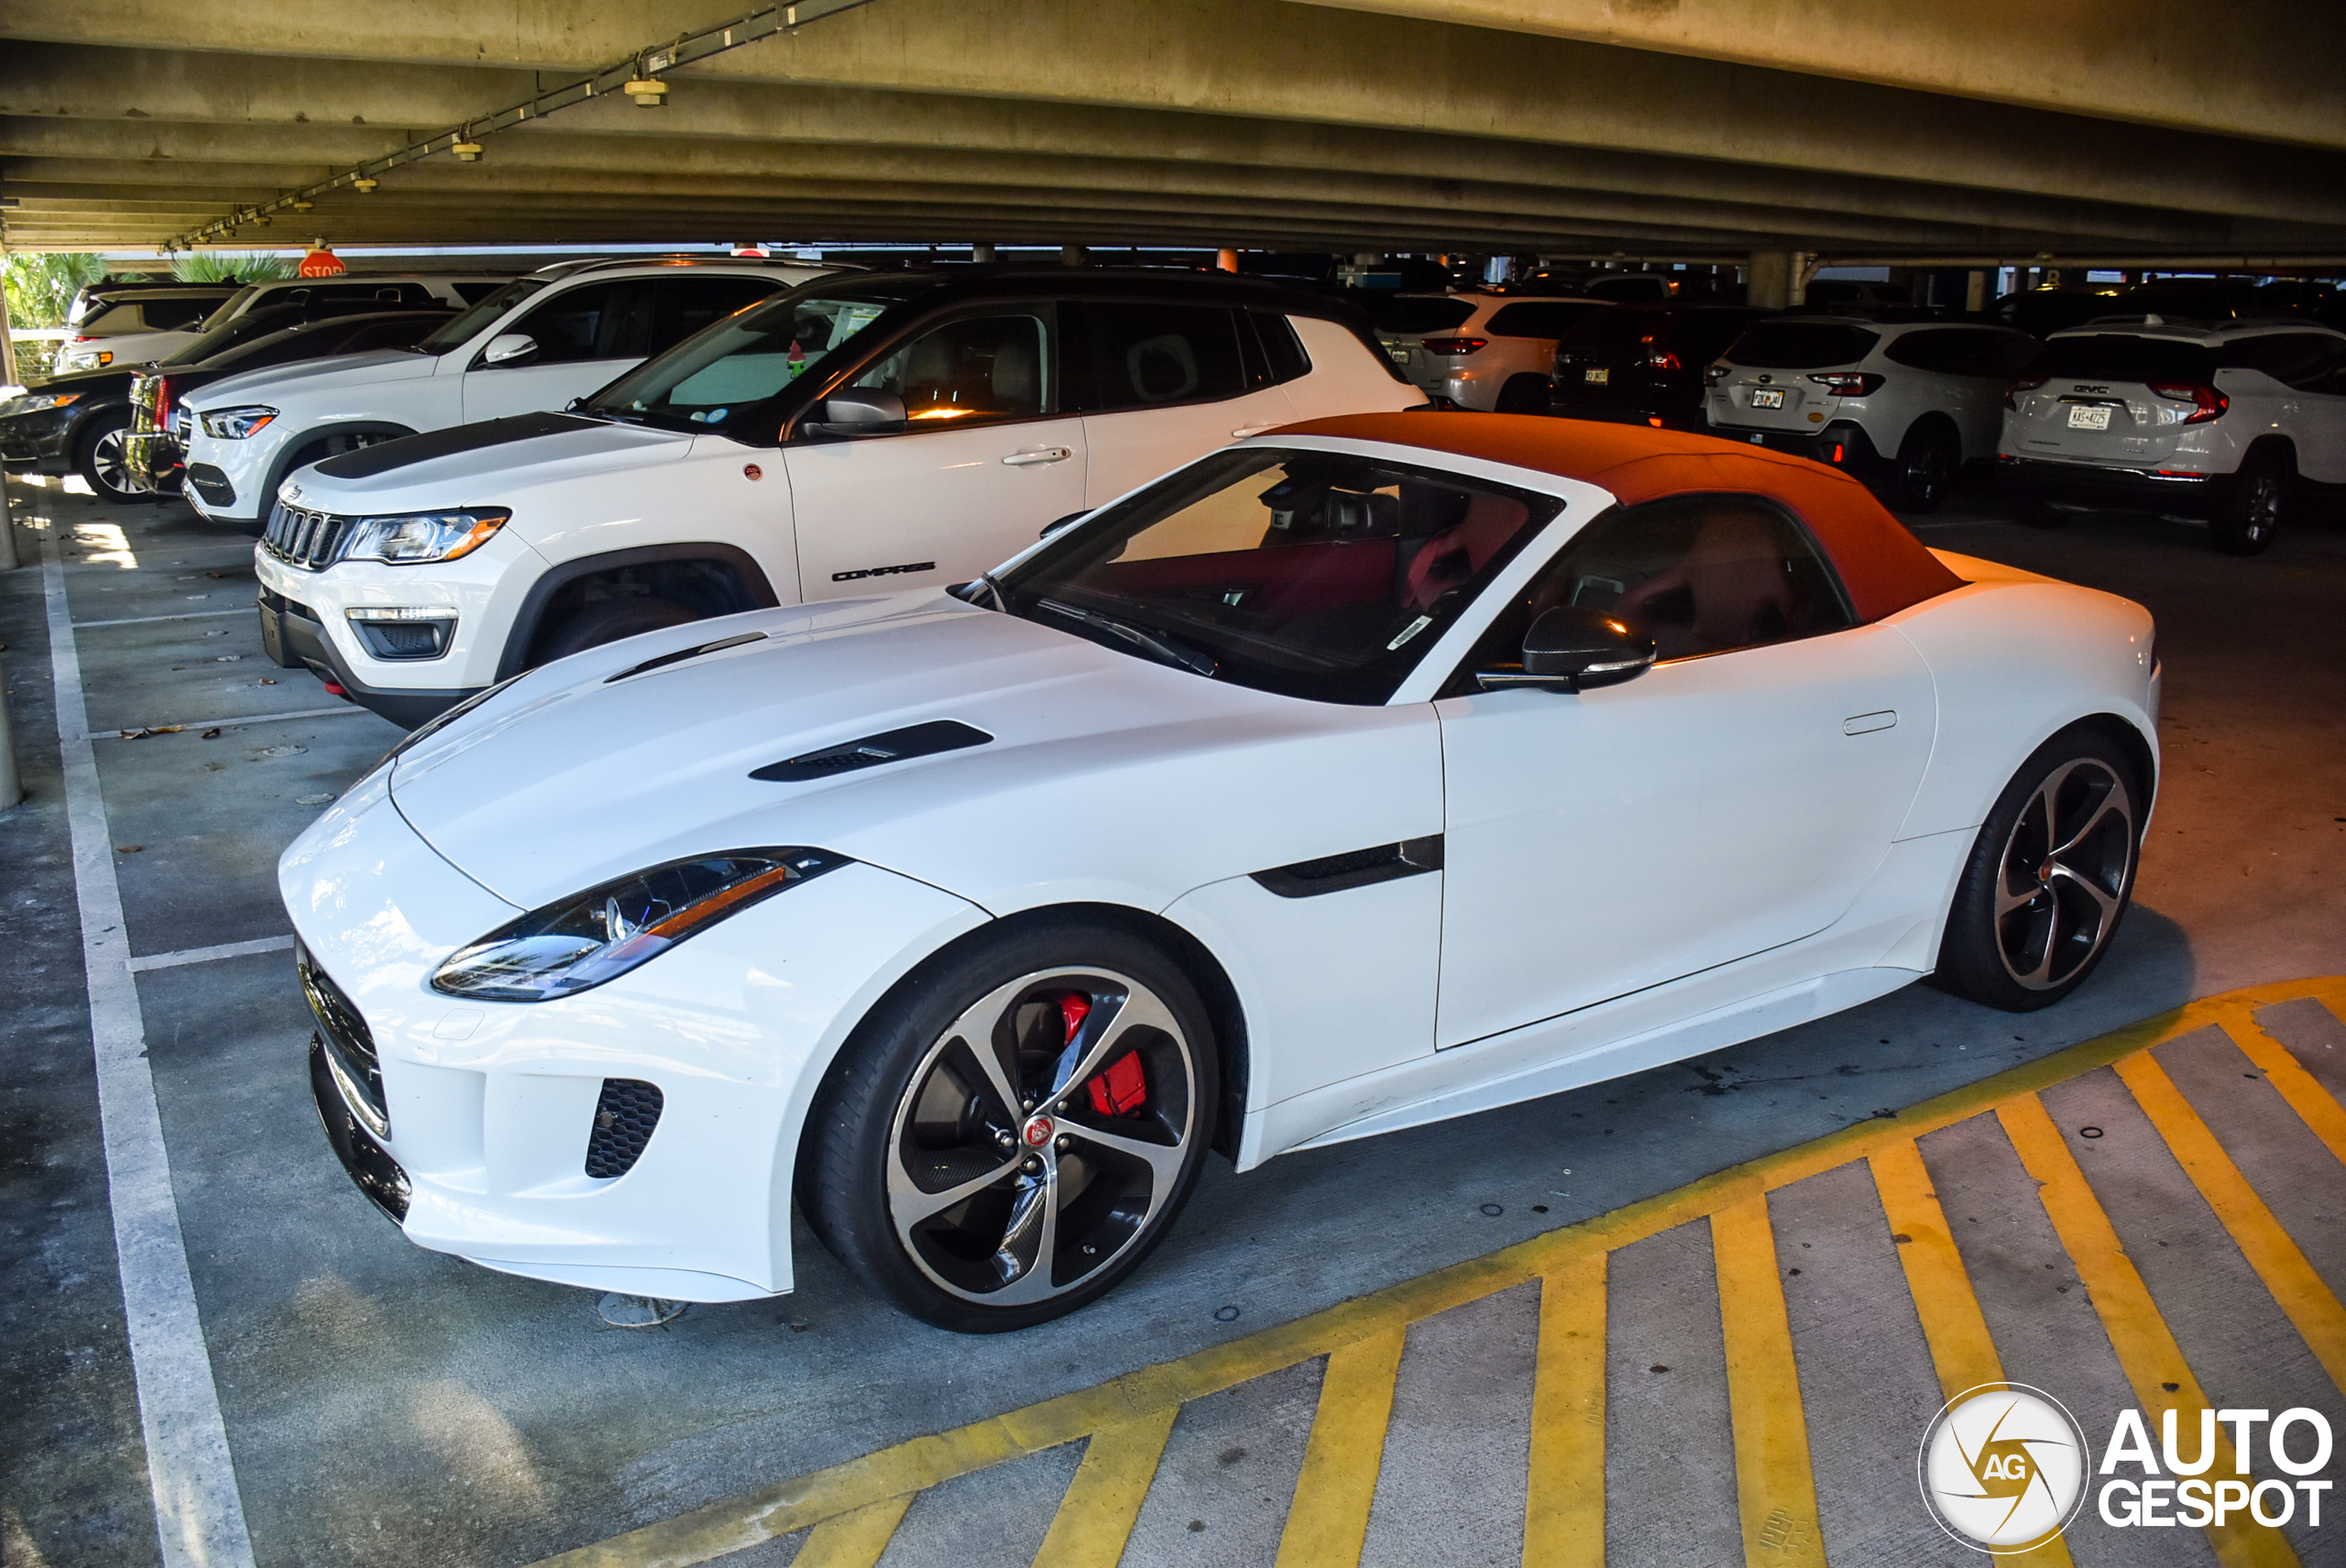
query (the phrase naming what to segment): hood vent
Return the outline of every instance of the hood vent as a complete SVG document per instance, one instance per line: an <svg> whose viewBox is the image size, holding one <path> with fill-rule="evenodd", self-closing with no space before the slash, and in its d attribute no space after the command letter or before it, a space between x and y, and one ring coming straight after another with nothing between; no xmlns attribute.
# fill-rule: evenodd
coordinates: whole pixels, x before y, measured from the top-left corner
<svg viewBox="0 0 2346 1568"><path fill-rule="evenodd" d="M809 782L885 763L989 743L994 736L957 720L937 720L873 735L809 752L752 771L751 778L769 782Z"/></svg>

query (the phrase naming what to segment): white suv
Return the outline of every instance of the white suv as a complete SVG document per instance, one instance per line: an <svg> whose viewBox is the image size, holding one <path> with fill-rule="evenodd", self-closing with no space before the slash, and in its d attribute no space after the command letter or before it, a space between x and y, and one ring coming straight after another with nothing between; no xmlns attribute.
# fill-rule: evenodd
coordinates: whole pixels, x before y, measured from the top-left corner
<svg viewBox="0 0 2346 1568"><path fill-rule="evenodd" d="M2042 357L2012 383L2000 454L2000 477L2022 499L2023 521L2048 528L2066 521L2066 506L2106 506L2207 519L2214 548L2232 554L2255 554L2270 544L2294 491L2346 485L2346 334L2305 318L2179 323L2154 315L2099 321L2048 337Z"/></svg>
<svg viewBox="0 0 2346 1568"><path fill-rule="evenodd" d="M263 643L282 665L311 667L337 693L411 727L489 685L565 654L656 628L773 605L975 578L1066 521L1223 444L1299 419L1420 405L1344 302L1234 277L1164 272L970 268L829 279L731 317L608 386L575 411L506 418L354 451L293 475L256 552Z"/></svg>
<svg viewBox="0 0 2346 1568"><path fill-rule="evenodd" d="M284 477L302 466L384 441L501 416L560 408L705 326L775 291L823 274L827 269L757 261L633 258L559 264L507 282L410 350L383 350L231 378L206 387L186 404L193 417L185 473L185 495L199 514L258 530Z"/></svg>
<svg viewBox="0 0 2346 1568"><path fill-rule="evenodd" d="M1441 296L1398 295L1379 303L1373 313L1380 342L1405 376L1439 404L1484 411L1547 414L1550 411L1552 367L1557 340L1589 313L1613 308L1606 302L1573 297L1545 298L1467 292Z"/></svg>
<svg viewBox="0 0 2346 1568"><path fill-rule="evenodd" d="M2006 384L2039 350L2035 338L2002 326L1930 320L1901 323L1856 317L1781 316L1753 323L1705 371L1705 419L1712 433L1839 466L1888 490L1892 502L1913 511L1928 511L1943 499L1961 465L1995 456Z"/></svg>
<svg viewBox="0 0 2346 1568"><path fill-rule="evenodd" d="M57 372L132 367L162 357L194 339L205 320L236 292L234 284L164 288L142 286L105 291L75 302L83 313L70 323L71 332L60 347Z"/></svg>

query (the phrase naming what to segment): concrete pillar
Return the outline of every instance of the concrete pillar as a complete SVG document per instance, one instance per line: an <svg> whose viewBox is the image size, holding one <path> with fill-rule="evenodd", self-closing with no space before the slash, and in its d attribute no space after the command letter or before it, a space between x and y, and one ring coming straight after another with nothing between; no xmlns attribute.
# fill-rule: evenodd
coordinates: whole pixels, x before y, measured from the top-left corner
<svg viewBox="0 0 2346 1568"><path fill-rule="evenodd" d="M5 291L0 289L0 385L20 385L13 345L12 329L7 309ZM12 559L7 565L15 565Z"/></svg>
<svg viewBox="0 0 2346 1568"><path fill-rule="evenodd" d="M992 263L996 260L996 247L991 242L979 242L972 245L971 251L972 262L984 264Z"/></svg>
<svg viewBox="0 0 2346 1568"><path fill-rule="evenodd" d="M1799 302L1800 253L1789 251L1755 251L1750 253L1748 268L1748 301L1752 307L1781 310Z"/></svg>
<svg viewBox="0 0 2346 1568"><path fill-rule="evenodd" d="M1234 273L1239 270L1239 251L1236 247L1223 247L1217 251L1216 269L1222 271Z"/></svg>
<svg viewBox="0 0 2346 1568"><path fill-rule="evenodd" d="M1988 302L1987 292L1988 273L1982 269L1975 269L1968 271L1967 278L1965 308L1968 313L1977 313L1982 311Z"/></svg>
<svg viewBox="0 0 2346 1568"><path fill-rule="evenodd" d="M1068 245L1062 247L1061 260L1063 265L1070 267L1081 267L1087 264L1088 253L1086 247L1080 245Z"/></svg>

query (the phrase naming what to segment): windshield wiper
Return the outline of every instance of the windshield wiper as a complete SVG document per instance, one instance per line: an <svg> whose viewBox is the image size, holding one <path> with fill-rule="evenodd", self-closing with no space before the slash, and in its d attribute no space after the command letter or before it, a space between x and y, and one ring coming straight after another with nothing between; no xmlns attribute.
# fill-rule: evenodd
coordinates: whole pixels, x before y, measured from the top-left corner
<svg viewBox="0 0 2346 1568"><path fill-rule="evenodd" d="M1219 664L1212 657L1154 630L1047 598L1037 598L1038 607L1112 633L1137 646L1163 662L1211 679L1218 673Z"/></svg>
<svg viewBox="0 0 2346 1568"><path fill-rule="evenodd" d="M992 573L989 571L952 590L966 602L974 604L978 602L977 595L981 589L992 599L993 608L1001 613L1013 614L1012 610L1002 585Z"/></svg>

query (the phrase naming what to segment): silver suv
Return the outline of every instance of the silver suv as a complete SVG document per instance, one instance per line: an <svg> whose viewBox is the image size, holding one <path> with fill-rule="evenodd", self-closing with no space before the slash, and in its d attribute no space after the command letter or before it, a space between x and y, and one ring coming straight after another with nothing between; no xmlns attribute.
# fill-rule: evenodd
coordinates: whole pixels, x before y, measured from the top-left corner
<svg viewBox="0 0 2346 1568"><path fill-rule="evenodd" d="M2007 327L1932 320L1902 323L1814 314L1776 318L1751 324L1706 371L1705 420L1713 433L1827 462L1886 488L1896 505L1922 512L1939 505L1962 463L1987 460L1996 454L2005 384L2038 353L2037 340Z"/></svg>
<svg viewBox="0 0 2346 1568"><path fill-rule="evenodd" d="M1398 295L1381 302L1372 313L1380 342L1401 374L1440 405L1485 411L1545 415L1551 411L1552 364L1558 339L1589 313L1614 309L1607 302L1576 297L1529 297L1475 291L1442 296Z"/></svg>
<svg viewBox="0 0 2346 1568"><path fill-rule="evenodd" d="M2208 520L2212 547L2231 554L2257 554L2271 543L2289 500L2312 488L2346 485L2346 334L2303 318L2187 323L2151 315L2101 320L2048 337L2041 358L2010 384L1999 456L2000 475L2023 503L2023 520L2039 527L2058 527L2075 508L2103 506Z"/></svg>

